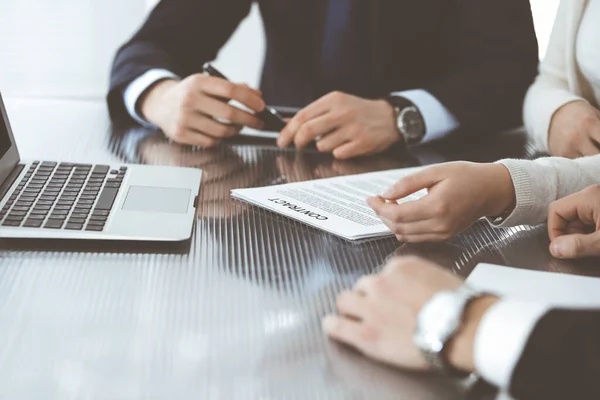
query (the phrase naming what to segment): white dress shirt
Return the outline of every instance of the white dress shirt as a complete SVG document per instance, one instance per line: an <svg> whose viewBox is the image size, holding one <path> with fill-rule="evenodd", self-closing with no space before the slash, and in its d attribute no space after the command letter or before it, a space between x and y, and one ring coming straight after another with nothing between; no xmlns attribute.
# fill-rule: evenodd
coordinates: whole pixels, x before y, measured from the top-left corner
<svg viewBox="0 0 600 400"><path fill-rule="evenodd" d="M425 90L419 89L392 93L395 95L403 96L415 104L424 118L426 129L426 134L422 141L424 143L442 138L458 128L459 124L455 118L439 100ZM125 106L132 118L144 126L149 127L156 127L146 120L139 112L139 101L141 97L148 88L159 80L166 79L181 79L177 75L167 70L161 69L152 69L147 72L132 82L126 89L124 93Z"/></svg>
<svg viewBox="0 0 600 400"><path fill-rule="evenodd" d="M151 86L161 80L170 79L180 80L180 77L170 71L163 69L152 69L143 74L128 85L124 92L124 103L130 116L143 126L150 128L156 128L156 126L145 119L139 112L139 101L141 97L146 91Z"/></svg>
<svg viewBox="0 0 600 400"><path fill-rule="evenodd" d="M540 318L552 308L548 305L522 301L501 300L490 308L481 321L476 335L474 351L474 360L476 369L479 375L503 391L508 392L512 378L513 372L520 358L529 337Z"/></svg>

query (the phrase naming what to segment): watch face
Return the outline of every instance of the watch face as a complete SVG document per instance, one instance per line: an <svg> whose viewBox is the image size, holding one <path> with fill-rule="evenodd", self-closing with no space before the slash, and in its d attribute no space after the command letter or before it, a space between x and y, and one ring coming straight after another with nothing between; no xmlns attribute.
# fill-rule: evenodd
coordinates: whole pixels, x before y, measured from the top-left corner
<svg viewBox="0 0 600 400"><path fill-rule="evenodd" d="M412 142L418 142L422 139L425 134L425 125L421 115L419 111L414 107L409 107L404 109L403 109L399 117L400 128L406 137Z"/></svg>

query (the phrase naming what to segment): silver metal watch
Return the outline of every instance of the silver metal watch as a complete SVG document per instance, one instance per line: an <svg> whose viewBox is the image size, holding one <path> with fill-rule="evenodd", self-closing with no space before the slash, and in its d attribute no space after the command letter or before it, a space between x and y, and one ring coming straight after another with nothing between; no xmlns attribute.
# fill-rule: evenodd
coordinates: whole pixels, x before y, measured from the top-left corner
<svg viewBox="0 0 600 400"><path fill-rule="evenodd" d="M425 305L420 312L417 319L417 325L413 337L413 341L424 357L433 368L443 373L451 375L461 375L460 371L451 366L446 357L445 352L446 346L459 330L461 326L464 313L468 305L475 299L485 295L465 285L454 291L442 291L433 296Z"/></svg>

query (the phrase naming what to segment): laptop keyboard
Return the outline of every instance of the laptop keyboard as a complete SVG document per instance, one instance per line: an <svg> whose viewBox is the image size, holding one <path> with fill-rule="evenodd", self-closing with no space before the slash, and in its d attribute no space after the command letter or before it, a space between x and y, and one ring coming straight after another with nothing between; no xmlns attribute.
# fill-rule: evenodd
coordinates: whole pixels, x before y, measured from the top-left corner
<svg viewBox="0 0 600 400"><path fill-rule="evenodd" d="M2 226L48 229L61 229L77 231L83 230L97 232L103 231L128 168L124 167L112 171L108 165L94 165L35 161L30 167L0 212L0 219Z"/></svg>

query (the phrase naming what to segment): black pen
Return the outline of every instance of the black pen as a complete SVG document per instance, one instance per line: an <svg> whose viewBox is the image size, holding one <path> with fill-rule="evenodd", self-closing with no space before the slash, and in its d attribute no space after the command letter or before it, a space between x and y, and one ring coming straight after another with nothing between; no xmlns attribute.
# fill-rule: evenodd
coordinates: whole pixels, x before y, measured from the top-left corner
<svg viewBox="0 0 600 400"><path fill-rule="evenodd" d="M267 131L274 131L279 132L284 129L287 123L282 115L278 111L271 107L266 106L264 110L256 114L265 124L263 129ZM222 79L229 81L230 80L226 77L219 71L210 63L205 63L203 67L203 71L210 76L216 77Z"/></svg>

